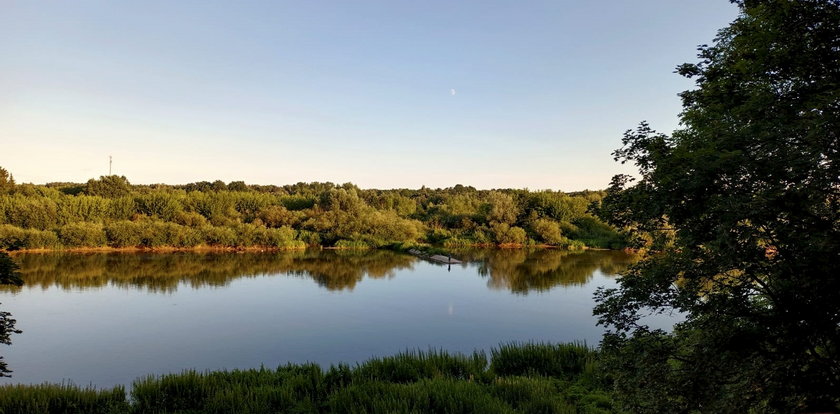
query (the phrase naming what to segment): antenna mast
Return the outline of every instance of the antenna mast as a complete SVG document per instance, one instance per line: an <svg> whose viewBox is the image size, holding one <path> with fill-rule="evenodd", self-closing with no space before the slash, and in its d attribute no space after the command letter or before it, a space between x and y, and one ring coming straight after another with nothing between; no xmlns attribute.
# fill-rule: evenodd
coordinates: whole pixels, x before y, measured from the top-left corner
<svg viewBox="0 0 840 414"><path fill-rule="evenodd" d="M112 157L113 156L109 155L109 176L112 175Z"/></svg>

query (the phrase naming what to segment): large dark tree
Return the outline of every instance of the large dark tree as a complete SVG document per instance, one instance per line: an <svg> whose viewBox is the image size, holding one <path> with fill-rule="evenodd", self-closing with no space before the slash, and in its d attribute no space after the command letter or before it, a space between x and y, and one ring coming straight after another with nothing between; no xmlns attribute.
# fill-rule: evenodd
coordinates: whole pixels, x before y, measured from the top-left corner
<svg viewBox="0 0 840 414"><path fill-rule="evenodd" d="M7 253L0 252L0 284L10 284L19 286L23 283L17 271L18 267ZM16 320L11 318L11 314L0 310L0 343L8 345L12 343L10 338L13 333L21 333L15 327ZM2 356L0 356L0 377L8 377L11 372L8 367Z"/></svg>
<svg viewBox="0 0 840 414"><path fill-rule="evenodd" d="M627 133L615 158L637 165L640 178L616 177L600 211L602 216L617 224L648 232L666 228L676 231L675 246L642 262L621 278L619 288L599 292L596 313L609 330L602 344L611 359L619 394L632 412L840 412L840 129L840 2L833 0L757 0L738 2L741 14L731 25L721 30L712 45L699 48L699 62L678 67L679 74L696 80L697 88L683 93L682 127L669 136L654 132L646 123ZM685 319L670 332L649 328L643 316L650 313L676 313Z"/></svg>

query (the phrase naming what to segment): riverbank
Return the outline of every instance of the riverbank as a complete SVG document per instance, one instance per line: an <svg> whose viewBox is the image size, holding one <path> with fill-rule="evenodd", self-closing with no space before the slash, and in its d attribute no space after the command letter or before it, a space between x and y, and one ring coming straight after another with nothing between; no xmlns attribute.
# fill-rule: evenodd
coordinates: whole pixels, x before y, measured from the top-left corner
<svg viewBox="0 0 840 414"><path fill-rule="evenodd" d="M487 413L568 413L572 412L601 413L620 412L611 397L609 380L601 373L598 351L581 344L508 344L492 349L489 357L481 351L471 355L451 354L444 351L407 352L387 357L373 358L354 367L342 364L324 369L315 364L291 364L272 369L259 369L206 372L185 371L181 373L146 377L135 380L128 395L123 386L100 390L68 384L8 385L0 387L0 412L7 413L153 413L383 413L406 412Z"/></svg>
<svg viewBox="0 0 840 414"><path fill-rule="evenodd" d="M275 246L218 246L204 245L187 247L167 246L146 247L142 246L116 247L107 246L89 247L22 248L9 250L0 248L0 251L13 256L18 254L41 253L158 253L189 252L199 253L204 252L273 252L292 251L310 249L335 250L389 250L407 253L411 253L411 249L422 247L424 252L429 251L441 252L437 254L446 254L448 248L419 244L402 244L377 247L357 243L353 244L349 243L335 246L309 245L298 244L290 246L279 247ZM603 251L616 250L612 249L585 247L571 248L544 244L500 244L476 243L460 245L450 248L454 250L469 248L509 249L547 249L571 251L588 250ZM618 250L630 251L626 248Z"/></svg>

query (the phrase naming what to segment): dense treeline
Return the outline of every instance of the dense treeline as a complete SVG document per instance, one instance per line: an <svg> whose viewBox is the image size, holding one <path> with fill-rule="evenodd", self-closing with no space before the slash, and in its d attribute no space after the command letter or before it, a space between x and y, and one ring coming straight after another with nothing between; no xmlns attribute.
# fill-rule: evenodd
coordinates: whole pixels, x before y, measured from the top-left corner
<svg viewBox="0 0 840 414"><path fill-rule="evenodd" d="M483 351L471 355L451 354L439 351L407 352L393 356L372 359L354 367L343 364L324 369L314 364L291 364L274 369L258 369L199 373L194 371L138 379L134 383L128 400L123 386L102 390L86 389L70 384L12 385L0 387L0 412L31 413L275 413L578 413L604 414L621 412L609 393L610 379L602 375L598 352L580 344L509 344L493 349L489 359Z"/></svg>
<svg viewBox="0 0 840 414"><path fill-rule="evenodd" d="M89 180L86 184L52 183L44 185L18 184L6 173L0 182L0 249L39 249L93 247L255 247L294 248L315 245L343 247L379 247L392 244L422 242L452 246L484 244L516 245L541 244L572 248L594 247L619 248L626 245L624 236L589 213L590 205L601 202L604 192L587 191L578 193L518 190L478 190L460 185L445 189L362 190L352 184L308 183L280 186L247 185L242 182L201 182L184 185L133 185L123 176L107 176Z"/></svg>

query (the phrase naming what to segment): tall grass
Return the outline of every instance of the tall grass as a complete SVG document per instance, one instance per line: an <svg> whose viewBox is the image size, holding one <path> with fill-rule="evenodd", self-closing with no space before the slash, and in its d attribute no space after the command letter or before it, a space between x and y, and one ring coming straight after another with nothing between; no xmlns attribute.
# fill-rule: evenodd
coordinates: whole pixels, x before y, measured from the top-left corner
<svg viewBox="0 0 840 414"><path fill-rule="evenodd" d="M209 372L185 371L180 373L140 378L133 383L131 398L127 400L123 387L97 391L68 384L10 385L0 387L0 413L284 413L618 413L603 383L592 380L598 373L592 372L598 353L582 344L528 344L506 344L491 350L489 361L483 351L466 355L434 350L405 352L392 356L375 358L354 366L339 364L324 370L316 364L290 364L276 368Z"/></svg>
<svg viewBox="0 0 840 414"><path fill-rule="evenodd" d="M129 412L130 406L126 399L125 391L123 386L117 386L111 389L98 390L90 388L84 388L68 383L60 384L22 385L5 385L0 388L0 413L5 414L19 413L24 414L78 413L101 414L112 414Z"/></svg>
<svg viewBox="0 0 840 414"><path fill-rule="evenodd" d="M528 343L522 344L513 343L502 345L492 350L492 359L491 370L499 376L530 375L535 375L567 379L571 379L583 374L586 369L594 363L597 354L595 350L589 348L584 343L564 344L544 344Z"/></svg>

